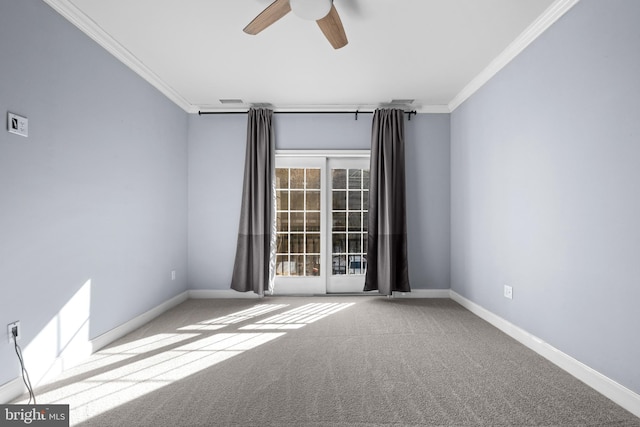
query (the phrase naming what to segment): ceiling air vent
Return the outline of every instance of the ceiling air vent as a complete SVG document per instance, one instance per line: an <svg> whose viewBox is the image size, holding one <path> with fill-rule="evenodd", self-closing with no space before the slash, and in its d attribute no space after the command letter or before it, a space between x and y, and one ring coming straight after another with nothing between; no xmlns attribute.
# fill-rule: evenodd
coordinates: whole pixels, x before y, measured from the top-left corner
<svg viewBox="0 0 640 427"><path fill-rule="evenodd" d="M393 99L389 102L392 104L411 104L416 100L414 99Z"/></svg>
<svg viewBox="0 0 640 427"><path fill-rule="evenodd" d="M243 104L244 102L240 99L219 99L219 102L222 104Z"/></svg>

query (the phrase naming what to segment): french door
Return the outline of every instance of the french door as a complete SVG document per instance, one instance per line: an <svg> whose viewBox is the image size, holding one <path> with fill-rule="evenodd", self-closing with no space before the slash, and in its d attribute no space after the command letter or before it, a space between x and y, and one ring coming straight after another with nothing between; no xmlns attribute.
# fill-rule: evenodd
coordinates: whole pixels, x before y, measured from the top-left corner
<svg viewBox="0 0 640 427"><path fill-rule="evenodd" d="M369 185L369 162L368 151L327 153L311 152L278 152L276 159L276 233L275 294L301 294L354 293L363 291L366 268L367 220Z"/></svg>

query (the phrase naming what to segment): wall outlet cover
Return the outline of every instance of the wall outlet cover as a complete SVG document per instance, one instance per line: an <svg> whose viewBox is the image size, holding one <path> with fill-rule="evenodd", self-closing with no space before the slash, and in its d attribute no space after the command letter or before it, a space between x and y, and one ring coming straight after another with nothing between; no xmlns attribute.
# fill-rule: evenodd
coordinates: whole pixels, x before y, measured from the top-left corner
<svg viewBox="0 0 640 427"><path fill-rule="evenodd" d="M14 327L15 327L17 328L17 332L16 341L20 340L21 337L20 322L18 321L11 323L7 325L7 335L8 341L9 343L13 343L13 339L12 332Z"/></svg>
<svg viewBox="0 0 640 427"><path fill-rule="evenodd" d="M509 299L513 299L513 289L511 286L507 285L505 285L504 288L504 297Z"/></svg>

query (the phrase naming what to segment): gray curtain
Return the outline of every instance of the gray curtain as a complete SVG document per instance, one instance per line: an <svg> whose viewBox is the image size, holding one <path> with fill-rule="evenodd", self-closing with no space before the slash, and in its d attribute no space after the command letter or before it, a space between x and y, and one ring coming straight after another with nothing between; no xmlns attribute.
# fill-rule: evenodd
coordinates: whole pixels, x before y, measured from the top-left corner
<svg viewBox="0 0 640 427"><path fill-rule="evenodd" d="M248 112L247 137L241 213L231 288L237 291L244 292L252 291L262 296L266 290L272 290L274 269L270 266L275 262L275 210L274 183L275 143L272 122L273 112L268 109L252 109Z"/></svg>
<svg viewBox="0 0 640 427"><path fill-rule="evenodd" d="M369 212L368 228L367 267L364 291L378 290L382 295L391 295L393 291L410 292L407 252L406 201L404 143L404 111L396 109L377 109L373 115L370 172Z"/></svg>

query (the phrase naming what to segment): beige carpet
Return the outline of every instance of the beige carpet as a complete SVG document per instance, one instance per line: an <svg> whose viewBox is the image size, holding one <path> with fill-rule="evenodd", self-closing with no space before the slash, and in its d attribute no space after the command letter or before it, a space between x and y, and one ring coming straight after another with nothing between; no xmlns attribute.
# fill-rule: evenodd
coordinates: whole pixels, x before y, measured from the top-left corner
<svg viewBox="0 0 640 427"><path fill-rule="evenodd" d="M392 299L368 296L338 296L334 297L268 297L262 300L189 300L96 354L86 363L67 372L54 383L37 389L38 403L70 403L72 425L95 426L495 426L640 426L639 419L452 301L445 299Z"/></svg>

